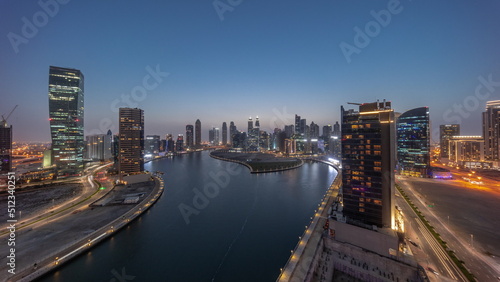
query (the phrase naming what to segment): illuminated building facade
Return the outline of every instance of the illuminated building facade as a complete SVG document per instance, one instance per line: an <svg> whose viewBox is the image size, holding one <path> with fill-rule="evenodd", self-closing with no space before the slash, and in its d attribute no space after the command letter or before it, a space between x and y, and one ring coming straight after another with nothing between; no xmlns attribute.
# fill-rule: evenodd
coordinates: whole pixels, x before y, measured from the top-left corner
<svg viewBox="0 0 500 282"><path fill-rule="evenodd" d="M137 174L144 171L144 113L142 109L134 108L120 108L119 111L119 166L120 174Z"/></svg>
<svg viewBox="0 0 500 282"><path fill-rule="evenodd" d="M54 163L57 167L59 175L72 175L81 173L83 169L84 131L84 77L80 70L50 66L49 71L49 116L52 144L52 151Z"/></svg>
<svg viewBox="0 0 500 282"><path fill-rule="evenodd" d="M12 126L8 126L6 122L2 121L0 124L0 174L4 174L10 172L12 169Z"/></svg>
<svg viewBox="0 0 500 282"><path fill-rule="evenodd" d="M359 111L341 109L341 123L342 139L341 143L343 172L342 177L343 214L347 219L348 223L357 224L367 227L375 226L392 228L394 224L394 201L395 137L394 112L391 108L391 102L383 102L367 103L359 105Z"/></svg>
<svg viewBox="0 0 500 282"><path fill-rule="evenodd" d="M176 142L176 152L180 152L184 151L184 136L181 134L179 134L177 139Z"/></svg>
<svg viewBox="0 0 500 282"><path fill-rule="evenodd" d="M450 162L456 165L469 168L481 168L484 166L489 166L483 161L485 160L484 151L484 146L485 142L482 136L454 136L449 139L449 155L448 157Z"/></svg>
<svg viewBox="0 0 500 282"><path fill-rule="evenodd" d="M486 106L486 110L483 114L483 131L485 151L485 157L488 161L492 161L496 167L500 167L500 107L500 99L495 101L488 101Z"/></svg>
<svg viewBox="0 0 500 282"><path fill-rule="evenodd" d="M429 111L428 107L420 107L408 111L399 116L396 123L397 137L397 148L398 170L401 174L419 177L428 177L430 172L430 134Z"/></svg>
<svg viewBox="0 0 500 282"><path fill-rule="evenodd" d="M100 134L88 136L86 137L87 145L87 158L91 160L98 161L103 161L108 160L112 158L112 146L113 136L110 130L107 134Z"/></svg>
<svg viewBox="0 0 500 282"><path fill-rule="evenodd" d="M160 151L160 136L158 135L147 135L145 141L145 147L144 152L145 150L145 158L153 158L158 156Z"/></svg>
<svg viewBox="0 0 500 282"><path fill-rule="evenodd" d="M441 158L448 158L449 153L448 152L449 139L453 136L461 135L460 134L460 125L458 124L451 124L449 125L440 125L440 152Z"/></svg>

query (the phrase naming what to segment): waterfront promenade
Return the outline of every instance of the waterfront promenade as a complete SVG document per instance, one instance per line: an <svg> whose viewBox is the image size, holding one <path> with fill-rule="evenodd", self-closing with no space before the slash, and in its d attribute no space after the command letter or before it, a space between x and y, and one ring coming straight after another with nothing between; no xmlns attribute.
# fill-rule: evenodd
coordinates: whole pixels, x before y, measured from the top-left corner
<svg viewBox="0 0 500 282"><path fill-rule="evenodd" d="M312 268L316 254L321 248L322 240L322 236L325 231L324 227L328 219L329 210L335 200L336 200L341 182L341 173L339 169L330 162L316 159L311 159L314 161L325 163L335 168L339 172L327 191L322 201L318 204L318 208L315 212L314 217L309 225L301 237L299 237L299 241L295 249L291 251L291 256L282 270L277 280L278 282L293 281L304 281L308 275L308 273Z"/></svg>
<svg viewBox="0 0 500 282"><path fill-rule="evenodd" d="M217 150L210 153L210 156L213 158L225 161L238 163L248 167L251 173L260 173L275 172L293 169L301 167L304 163L304 161L300 159L295 158L277 157L274 155L269 153L253 152L233 152L226 150Z"/></svg>

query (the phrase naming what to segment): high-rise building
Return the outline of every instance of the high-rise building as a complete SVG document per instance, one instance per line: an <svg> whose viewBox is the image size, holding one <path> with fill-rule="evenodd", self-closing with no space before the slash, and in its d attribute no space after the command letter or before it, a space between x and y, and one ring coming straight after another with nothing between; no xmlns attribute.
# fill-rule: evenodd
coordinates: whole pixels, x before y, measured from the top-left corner
<svg viewBox="0 0 500 282"><path fill-rule="evenodd" d="M145 146L144 150L145 158L153 158L159 155L160 149L160 136L158 135L147 135L145 141Z"/></svg>
<svg viewBox="0 0 500 282"><path fill-rule="evenodd" d="M200 148L201 146L201 123L199 119L197 119L195 123L195 146L196 148Z"/></svg>
<svg viewBox="0 0 500 282"><path fill-rule="evenodd" d="M248 134L252 131L253 127L253 122L251 117L249 117L248 124L248 130L247 132Z"/></svg>
<svg viewBox="0 0 500 282"><path fill-rule="evenodd" d="M193 125L186 125L186 146L188 149L192 149L194 144L193 141L194 130Z"/></svg>
<svg viewBox="0 0 500 282"><path fill-rule="evenodd" d="M86 136L87 150L87 158L91 160L98 161L104 161L108 160L112 158L112 147L113 135L109 129L107 134L98 134L94 135Z"/></svg>
<svg viewBox="0 0 500 282"><path fill-rule="evenodd" d="M367 227L374 225L378 227L394 227L394 194L395 142L396 138L395 133L394 112L391 108L391 102L382 102L366 103L359 105L359 111L341 109L342 143L342 182L343 214L347 219L347 223L359 224Z"/></svg>
<svg viewBox="0 0 500 282"><path fill-rule="evenodd" d="M220 145L220 132L219 128L213 128L214 132L214 145Z"/></svg>
<svg viewBox="0 0 500 282"><path fill-rule="evenodd" d="M325 125L324 127L323 125L322 136L329 139L332 134L332 126L330 125Z"/></svg>
<svg viewBox="0 0 500 282"><path fill-rule="evenodd" d="M485 156L485 160L492 161L496 164L495 167L499 167L500 155L500 99L495 101L488 101L486 105L486 109L482 116L483 118L483 129Z"/></svg>
<svg viewBox="0 0 500 282"><path fill-rule="evenodd" d="M5 120L0 121L0 174L4 174L10 172L12 169L12 125L9 126Z"/></svg>
<svg viewBox="0 0 500 282"><path fill-rule="evenodd" d="M332 134L334 136L340 137L341 135L340 125L338 121L333 125L333 129Z"/></svg>
<svg viewBox="0 0 500 282"><path fill-rule="evenodd" d="M300 121L300 125L299 129L300 129L299 133L302 135L309 135L309 127L306 122L306 119L301 119Z"/></svg>
<svg viewBox="0 0 500 282"><path fill-rule="evenodd" d="M284 131L286 134L286 138L291 138L293 135L295 131L294 129L294 125L285 125Z"/></svg>
<svg viewBox="0 0 500 282"><path fill-rule="evenodd" d="M173 153L175 148L174 140L173 139L172 134L167 134L166 137L166 152L171 153Z"/></svg>
<svg viewBox="0 0 500 282"><path fill-rule="evenodd" d="M209 130L209 141L210 145L214 145L215 129L216 128L213 128Z"/></svg>
<svg viewBox="0 0 500 282"><path fill-rule="evenodd" d="M179 134L176 142L176 152L179 152L184 151L184 138L182 134Z"/></svg>
<svg viewBox="0 0 500 282"><path fill-rule="evenodd" d="M49 85L48 89L49 105L49 117L51 133L53 157L54 162L57 166L59 175L76 174L81 173L83 169L84 133L84 77L80 70L50 66L49 71Z"/></svg>
<svg viewBox="0 0 500 282"><path fill-rule="evenodd" d="M317 139L319 136L319 125L314 123L315 122L311 122L311 124L309 128L309 138L312 138Z"/></svg>
<svg viewBox="0 0 500 282"><path fill-rule="evenodd" d="M223 122L222 127L222 145L227 145L227 126L226 122Z"/></svg>
<svg viewBox="0 0 500 282"><path fill-rule="evenodd" d="M144 169L144 113L142 109L134 108L119 108L119 153L120 151L119 160L119 170L121 174L134 174L141 173Z"/></svg>
<svg viewBox="0 0 500 282"><path fill-rule="evenodd" d="M397 148L398 170L401 174L420 177L426 177L430 175L430 128L429 111L428 107L420 107L408 111L399 116L396 123L397 135Z"/></svg>
<svg viewBox="0 0 500 282"><path fill-rule="evenodd" d="M482 136L452 136L449 140L448 150L449 154L448 157L450 162L457 165L473 169L476 168L483 168L483 163L485 160L484 151L485 153L484 147L485 141Z"/></svg>
<svg viewBox="0 0 500 282"><path fill-rule="evenodd" d="M230 122L229 131L229 141L232 145L234 135L237 133L237 129L233 121Z"/></svg>
<svg viewBox="0 0 500 282"><path fill-rule="evenodd" d="M300 134L301 132L301 123L300 125L301 117L299 115L295 114L295 129L294 133L296 134Z"/></svg>
<svg viewBox="0 0 500 282"><path fill-rule="evenodd" d="M260 122L258 117L257 115L255 123L255 127L260 128Z"/></svg>
<svg viewBox="0 0 500 282"><path fill-rule="evenodd" d="M448 158L449 153L448 151L449 139L453 136L461 135L460 134L460 125L458 124L452 124L450 125L440 125L440 154L441 158Z"/></svg>

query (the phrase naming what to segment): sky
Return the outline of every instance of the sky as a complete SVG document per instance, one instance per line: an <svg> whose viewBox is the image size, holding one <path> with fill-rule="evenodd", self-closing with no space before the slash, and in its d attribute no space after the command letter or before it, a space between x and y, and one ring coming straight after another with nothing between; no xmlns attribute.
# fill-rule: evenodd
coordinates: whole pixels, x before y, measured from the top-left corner
<svg viewBox="0 0 500 282"><path fill-rule="evenodd" d="M80 69L85 77L85 134L105 133L109 128L117 134L118 122L117 108L121 106L139 107L145 111L145 133L161 135L185 133L185 126L201 119L203 139L208 139L209 128L234 121L239 130L246 130L248 116L259 116L262 129L269 130L293 123L294 113L321 126L340 120L340 106L352 107L348 102L362 103L385 99L391 101L395 111L400 112L423 106L429 106L433 130L441 124L461 123L463 135L481 135L481 115L487 100L500 100L500 2L496 0L472 1L461 0L435 1L381 1L323 0L309 1L285 0L265 1L261 0L103 1L45 0L35 1L0 0L0 113L7 114L16 105L20 105L7 121L13 125L14 141L50 141L48 114L48 73L50 65Z"/></svg>

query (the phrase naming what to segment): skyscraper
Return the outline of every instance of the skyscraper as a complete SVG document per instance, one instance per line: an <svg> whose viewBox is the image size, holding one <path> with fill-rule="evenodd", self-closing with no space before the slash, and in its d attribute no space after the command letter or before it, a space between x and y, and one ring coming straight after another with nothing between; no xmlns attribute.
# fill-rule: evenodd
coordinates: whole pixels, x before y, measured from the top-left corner
<svg viewBox="0 0 500 282"><path fill-rule="evenodd" d="M248 130L247 132L249 135L252 130L253 128L253 122L251 117L249 117L248 124Z"/></svg>
<svg viewBox="0 0 500 282"><path fill-rule="evenodd" d="M229 131L229 141L232 145L234 135L237 133L237 129L233 121L230 122Z"/></svg>
<svg viewBox="0 0 500 282"><path fill-rule="evenodd" d="M485 159L489 161L493 161L496 165L493 166L499 167L500 155L500 100L495 101L488 101L486 105L486 109L482 116L483 118L483 130L485 155Z"/></svg>
<svg viewBox="0 0 500 282"><path fill-rule="evenodd" d="M219 144L220 146L220 132L219 128L215 128L213 129L214 131L214 145L218 146Z"/></svg>
<svg viewBox="0 0 500 282"><path fill-rule="evenodd" d="M54 162L57 166L59 175L82 173L83 167L84 133L84 77L80 70L50 66L49 71L49 116L52 144L52 153Z"/></svg>
<svg viewBox="0 0 500 282"><path fill-rule="evenodd" d="M134 174L141 173L144 169L144 113L142 109L134 108L119 108L119 131L120 173L123 174Z"/></svg>
<svg viewBox="0 0 500 282"><path fill-rule="evenodd" d="M330 125L326 125L324 126L323 127L322 136L329 139L332 133L332 126Z"/></svg>
<svg viewBox="0 0 500 282"><path fill-rule="evenodd" d="M197 119L195 123L195 146L196 148L200 148L201 146L201 123L199 119Z"/></svg>
<svg viewBox="0 0 500 282"><path fill-rule="evenodd" d="M300 125L301 117L299 115L295 114L295 126L294 124L295 128L294 127L295 131L295 134L299 134L301 133L300 129L301 129Z"/></svg>
<svg viewBox="0 0 500 282"><path fill-rule="evenodd" d="M145 145L144 152L145 158L153 158L159 155L160 149L160 136L158 135L147 135L145 139Z"/></svg>
<svg viewBox="0 0 500 282"><path fill-rule="evenodd" d="M99 161L103 161L108 160L112 158L112 144L113 138L112 134L109 129L107 134L101 134L86 136L87 146L87 158L92 160Z"/></svg>
<svg viewBox="0 0 500 282"><path fill-rule="evenodd" d="M341 133L340 129L340 125L338 121L333 125L333 129L332 134L334 136L340 137Z"/></svg>
<svg viewBox="0 0 500 282"><path fill-rule="evenodd" d="M255 123L255 127L260 128L260 122L258 117L257 115Z"/></svg>
<svg viewBox="0 0 500 282"><path fill-rule="evenodd" d="M184 138L182 134L179 134L176 142L176 152L179 152L184 151Z"/></svg>
<svg viewBox="0 0 500 282"><path fill-rule="evenodd" d="M420 177L425 177L429 176L430 164L430 136L429 111L428 107L420 107L408 111L399 116L396 123L397 133L397 149L398 171L402 174Z"/></svg>
<svg viewBox="0 0 500 282"><path fill-rule="evenodd" d="M227 143L227 126L226 122L223 122L222 127L222 145L226 145Z"/></svg>
<svg viewBox="0 0 500 282"><path fill-rule="evenodd" d="M186 125L186 146L188 149L192 149L194 144L193 141L194 130L193 129L193 125Z"/></svg>
<svg viewBox="0 0 500 282"><path fill-rule="evenodd" d="M342 164L343 168L342 179L343 213L349 223L360 223L369 226L373 225L390 228L394 226L394 197L395 139L394 112L391 108L391 102L382 102L366 103L359 105L359 111L341 109L342 143Z"/></svg>
<svg viewBox="0 0 500 282"><path fill-rule="evenodd" d="M449 140L452 136L456 136L460 135L460 125L458 124L452 124L450 125L440 125L440 154L441 158L448 158L449 152L448 153Z"/></svg>

